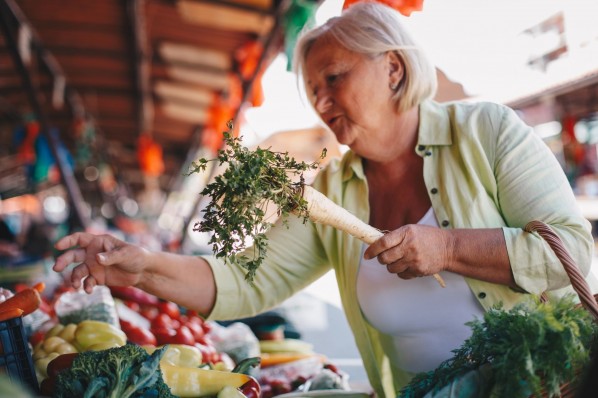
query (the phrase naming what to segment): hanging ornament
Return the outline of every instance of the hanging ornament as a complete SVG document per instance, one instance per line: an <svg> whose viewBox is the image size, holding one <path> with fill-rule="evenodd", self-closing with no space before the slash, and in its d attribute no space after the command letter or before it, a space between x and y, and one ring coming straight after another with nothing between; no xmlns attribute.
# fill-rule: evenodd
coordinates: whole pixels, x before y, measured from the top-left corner
<svg viewBox="0 0 598 398"><path fill-rule="evenodd" d="M18 159L29 165L33 164L36 158L35 149L35 143L40 131L40 126L38 122L31 117L28 117L25 123L24 129L15 131L17 132L14 133L19 135L14 138L18 141L18 146L17 153Z"/></svg>
<svg viewBox="0 0 598 398"><path fill-rule="evenodd" d="M263 53L263 46L258 40L251 40L244 43L242 46L235 50L234 57L237 64L237 69L242 79L246 81L252 78L256 72Z"/></svg>
<svg viewBox="0 0 598 398"><path fill-rule="evenodd" d="M146 176L160 176L164 171L163 151L162 147L146 134L141 134L138 140L138 159L141 170Z"/></svg>
<svg viewBox="0 0 598 398"><path fill-rule="evenodd" d="M234 118L235 111L237 108L230 105L230 103L219 94L214 94L214 98L208 112L208 119L202 132L201 145L209 150L213 153L215 153L221 148L223 141L223 131L225 131L227 123Z"/></svg>
<svg viewBox="0 0 598 398"><path fill-rule="evenodd" d="M375 0L380 3L385 4L398 11L402 14L406 16L410 16L412 12L419 11L423 10L423 0ZM359 2L364 0L345 0L343 6L343 10L347 8L351 5Z"/></svg>

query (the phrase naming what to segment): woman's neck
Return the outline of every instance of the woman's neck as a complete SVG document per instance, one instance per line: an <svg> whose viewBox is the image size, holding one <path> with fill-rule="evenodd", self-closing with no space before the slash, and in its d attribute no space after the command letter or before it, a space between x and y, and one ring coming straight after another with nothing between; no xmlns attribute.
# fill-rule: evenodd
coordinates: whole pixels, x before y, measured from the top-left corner
<svg viewBox="0 0 598 398"><path fill-rule="evenodd" d="M364 167L366 174L379 176L382 175L389 179L409 171L410 168L421 163L421 158L415 153L414 149L417 143L418 138L419 116L417 106L395 117L395 122L390 124L392 127L391 137L385 145L374 155L364 160Z"/></svg>

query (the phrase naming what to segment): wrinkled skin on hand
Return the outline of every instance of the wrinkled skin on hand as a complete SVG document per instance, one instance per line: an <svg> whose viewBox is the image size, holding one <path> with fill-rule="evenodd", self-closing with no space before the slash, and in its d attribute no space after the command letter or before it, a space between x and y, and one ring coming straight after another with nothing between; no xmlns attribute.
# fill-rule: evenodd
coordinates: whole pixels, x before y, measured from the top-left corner
<svg viewBox="0 0 598 398"><path fill-rule="evenodd" d="M453 260L453 252L454 243L449 231L425 225L409 224L387 233L368 247L364 254L364 258L369 259L378 257L379 262L387 267L388 271L403 279L411 279L417 277L432 275L444 271Z"/></svg>
<svg viewBox="0 0 598 398"><path fill-rule="evenodd" d="M71 282L75 288L81 287L82 282L86 292L90 293L95 285L129 286L139 284L144 267L147 250L135 245L124 242L110 235L95 235L88 233L80 232L64 237L55 244L57 250L67 250L57 258L53 268L57 272L62 272L69 264L78 263L74 268L71 275Z"/></svg>

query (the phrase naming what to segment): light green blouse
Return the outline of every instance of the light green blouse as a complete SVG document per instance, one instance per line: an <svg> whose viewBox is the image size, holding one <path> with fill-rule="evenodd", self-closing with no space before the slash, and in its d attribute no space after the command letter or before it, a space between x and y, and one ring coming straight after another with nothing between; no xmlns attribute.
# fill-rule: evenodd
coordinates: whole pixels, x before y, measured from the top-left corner
<svg viewBox="0 0 598 398"><path fill-rule="evenodd" d="M584 274L588 274L591 264L593 244L590 223L582 217L567 179L551 151L511 109L497 104L439 103L428 101L420 105L419 139L415 150L424 160L424 176L432 204L441 228L473 228L502 227L515 280L522 291L538 294L544 291L559 294L570 291L568 278L560 263L545 242L537 235L524 232L522 228L531 220L540 220L550 225L561 238ZM319 224L304 224L298 219L289 219L289 228L277 224L269 233L269 245L266 260L257 273L254 288L248 287L242 271L208 257L217 282L217 300L209 319L234 319L256 314L273 307L325 274L331 267L335 270L344 309L366 369L370 383L379 397L394 397L399 388L407 383L412 375L392 368L381 346L379 333L368 324L361 313L356 294L356 279L359 267L361 242L349 235ZM319 174L312 186L366 222L369 218L368 189L360 158L350 151L342 159L332 162ZM470 288L486 310L500 301L508 308L530 296L503 286L467 278Z"/></svg>

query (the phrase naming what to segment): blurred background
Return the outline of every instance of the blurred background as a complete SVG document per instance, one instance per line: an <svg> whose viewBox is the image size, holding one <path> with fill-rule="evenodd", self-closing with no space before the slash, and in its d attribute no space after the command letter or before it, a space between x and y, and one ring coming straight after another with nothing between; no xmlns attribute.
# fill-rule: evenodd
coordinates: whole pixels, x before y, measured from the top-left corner
<svg viewBox="0 0 598 398"><path fill-rule="evenodd" d="M73 230L108 232L151 249L196 254L211 252L206 235L191 231L206 203L199 193L218 171L208 168L204 173L184 176L193 160L213 157L220 147L227 120L234 120L234 133L248 146L262 146L288 152L298 160L315 161L324 146L329 150L326 162L345 151L312 112L290 67L295 40L302 29L323 23L341 12L343 0L123 0L42 2L33 0L0 0L0 273L0 283L54 276L48 271L53 258L52 243ZM405 23L436 64L439 81L438 101L487 100L508 104L542 137L562 165L586 217L596 226L598 214L598 2L590 0L398 0L392 3L403 15ZM356 383L366 379L345 322L332 274L326 276L281 308L309 341L349 371Z"/></svg>

